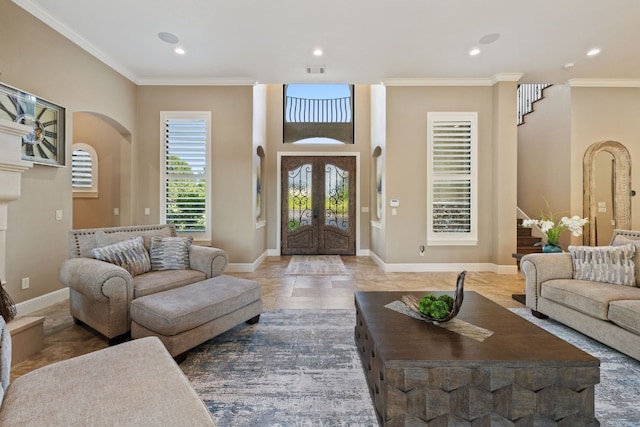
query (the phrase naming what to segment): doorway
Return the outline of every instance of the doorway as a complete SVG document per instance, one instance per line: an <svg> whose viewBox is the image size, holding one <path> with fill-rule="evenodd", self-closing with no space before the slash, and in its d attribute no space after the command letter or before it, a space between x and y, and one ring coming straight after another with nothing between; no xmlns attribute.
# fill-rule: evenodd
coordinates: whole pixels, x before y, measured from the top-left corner
<svg viewBox="0 0 640 427"><path fill-rule="evenodd" d="M287 156L282 158L281 169L281 255L356 255L356 158L351 156L327 157L323 156Z"/></svg>

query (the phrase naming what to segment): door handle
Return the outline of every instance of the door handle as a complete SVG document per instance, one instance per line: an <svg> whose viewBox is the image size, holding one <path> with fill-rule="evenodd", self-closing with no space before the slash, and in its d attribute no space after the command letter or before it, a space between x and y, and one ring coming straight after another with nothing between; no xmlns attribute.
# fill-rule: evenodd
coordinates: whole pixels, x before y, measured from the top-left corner
<svg viewBox="0 0 640 427"><path fill-rule="evenodd" d="M316 219L318 218L318 209L319 208L315 207L313 209L313 218Z"/></svg>

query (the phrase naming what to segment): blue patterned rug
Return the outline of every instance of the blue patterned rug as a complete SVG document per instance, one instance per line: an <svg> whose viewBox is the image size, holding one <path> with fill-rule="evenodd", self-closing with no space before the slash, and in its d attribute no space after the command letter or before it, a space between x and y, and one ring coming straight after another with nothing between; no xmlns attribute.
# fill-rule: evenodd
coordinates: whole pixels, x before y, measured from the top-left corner
<svg viewBox="0 0 640 427"><path fill-rule="evenodd" d="M243 324L209 341L189 352L187 359L180 365L213 415L218 427L313 426L377 426L378 424L354 340L355 310L281 310L262 313L258 325Z"/></svg>
<svg viewBox="0 0 640 427"><path fill-rule="evenodd" d="M219 427L312 426L374 426L378 425L354 341L355 312L351 310L280 310L262 313L259 324L251 325L243 324L213 339L191 351L181 367L207 405ZM554 321L535 319L528 309L512 309L516 313L593 355L601 360L601 383L596 386L596 416L603 427L640 426L640 363Z"/></svg>
<svg viewBox="0 0 640 427"><path fill-rule="evenodd" d="M640 425L640 362L551 319L542 320L534 317L528 308L510 309L515 313L601 360L600 373L600 384L596 385L595 392L595 414L602 427L636 427Z"/></svg>

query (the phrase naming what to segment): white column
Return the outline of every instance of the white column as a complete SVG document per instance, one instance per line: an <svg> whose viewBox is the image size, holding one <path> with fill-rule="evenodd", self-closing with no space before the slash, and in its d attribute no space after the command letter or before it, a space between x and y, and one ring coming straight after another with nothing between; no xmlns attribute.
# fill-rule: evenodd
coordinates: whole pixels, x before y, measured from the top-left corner
<svg viewBox="0 0 640 427"><path fill-rule="evenodd" d="M21 194L21 174L33 166L32 162L25 161L21 159L21 141L23 136L29 133L32 129L27 126L0 119L0 280L6 281L6 232L8 228L7 220L8 214L8 203L19 198Z"/></svg>

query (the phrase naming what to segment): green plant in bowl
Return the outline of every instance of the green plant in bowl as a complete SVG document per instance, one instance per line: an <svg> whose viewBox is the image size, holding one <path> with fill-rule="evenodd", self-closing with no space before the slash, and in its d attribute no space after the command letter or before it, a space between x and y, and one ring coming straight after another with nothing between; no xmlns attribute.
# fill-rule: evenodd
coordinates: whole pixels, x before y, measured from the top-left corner
<svg viewBox="0 0 640 427"><path fill-rule="evenodd" d="M430 294L421 299L418 304L418 308L423 315L435 319L444 319L450 314L454 306L454 299L450 296L445 294L438 297Z"/></svg>

